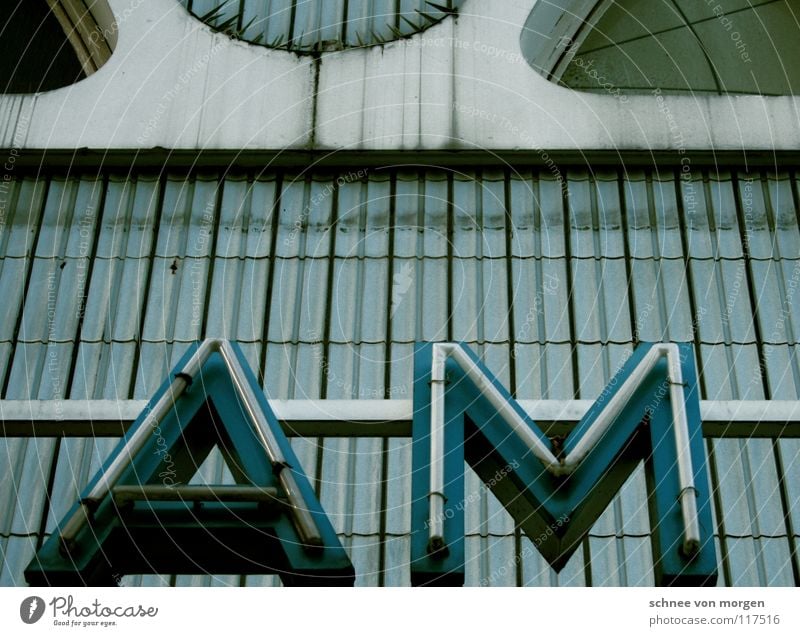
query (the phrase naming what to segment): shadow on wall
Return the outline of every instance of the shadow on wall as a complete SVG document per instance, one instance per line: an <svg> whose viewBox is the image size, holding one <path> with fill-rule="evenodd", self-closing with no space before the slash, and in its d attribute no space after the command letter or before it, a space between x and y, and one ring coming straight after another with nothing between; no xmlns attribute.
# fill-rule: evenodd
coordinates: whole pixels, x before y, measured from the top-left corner
<svg viewBox="0 0 800 636"><path fill-rule="evenodd" d="M32 93L52 90L73 84L97 71L110 57L116 42L117 26L107 0L7 0L3 4L6 13L0 18L0 75L0 93Z"/></svg>

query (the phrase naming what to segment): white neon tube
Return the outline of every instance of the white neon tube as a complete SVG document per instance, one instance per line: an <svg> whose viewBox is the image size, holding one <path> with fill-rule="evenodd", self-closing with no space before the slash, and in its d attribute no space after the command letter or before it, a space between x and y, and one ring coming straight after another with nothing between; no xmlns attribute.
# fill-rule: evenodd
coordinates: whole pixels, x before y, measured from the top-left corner
<svg viewBox="0 0 800 636"><path fill-rule="evenodd" d="M307 546L322 546L323 542L318 529L299 488L291 469L286 463L275 436L263 416L263 411L257 407L257 398L248 382L244 382L245 372L228 341L221 341L219 350L231 375L232 381L244 403L245 408L272 465L280 469L277 475L291 506L294 522L302 543Z"/></svg>
<svg viewBox="0 0 800 636"><path fill-rule="evenodd" d="M433 552L441 548L443 544L444 519L442 513L445 500L444 491L444 454L445 450L444 433L444 421L445 369L446 359L448 354L445 349L434 347L432 355L434 360L431 378L431 397L432 409L431 413L430 482L430 493L429 497L431 505L429 524L429 550ZM438 513L434 514L434 502L435 500Z"/></svg>
<svg viewBox="0 0 800 636"><path fill-rule="evenodd" d="M689 557L699 550L700 540L695 487L690 449L690 439L685 408L679 349L676 344L666 343L654 345L626 379L570 453L560 461L533 431L460 346L452 343L434 343L433 348L431 376L431 490L429 498L429 546L443 546L444 498L443 494L444 472L443 462L445 409L444 398L444 383L447 357L452 358L481 392L532 453L553 475L567 475L573 473L583 460L602 438L629 401L636 389L651 371L662 356L667 359L674 432L679 473L680 499L684 530L683 552Z"/></svg>

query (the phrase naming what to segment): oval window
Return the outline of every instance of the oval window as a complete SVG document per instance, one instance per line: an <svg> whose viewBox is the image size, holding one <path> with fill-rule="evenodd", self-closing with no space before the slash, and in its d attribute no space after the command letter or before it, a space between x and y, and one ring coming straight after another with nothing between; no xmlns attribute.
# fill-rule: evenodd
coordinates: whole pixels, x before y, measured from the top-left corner
<svg viewBox="0 0 800 636"><path fill-rule="evenodd" d="M30 93L51 90L70 85L97 71L110 57L116 38L116 25L107 0L6 0L3 7L5 12L0 19L0 74L3 93Z"/></svg>
<svg viewBox="0 0 800 636"><path fill-rule="evenodd" d="M308 53L377 45L408 37L425 29L456 13L465 0L190 0L179 0L191 13L216 30L248 42L301 53Z"/></svg>

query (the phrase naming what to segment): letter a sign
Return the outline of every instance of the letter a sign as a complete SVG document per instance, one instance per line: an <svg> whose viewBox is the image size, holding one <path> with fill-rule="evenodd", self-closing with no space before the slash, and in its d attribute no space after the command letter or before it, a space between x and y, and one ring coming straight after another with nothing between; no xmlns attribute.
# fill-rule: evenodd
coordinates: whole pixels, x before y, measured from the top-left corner
<svg viewBox="0 0 800 636"><path fill-rule="evenodd" d="M189 350L68 513L25 571L27 581L35 585L114 585L123 574L278 574L285 585L353 585L353 566L237 345L223 340L207 340ZM215 445L220 450L236 483L229 485L187 484Z"/></svg>
<svg viewBox="0 0 800 636"><path fill-rule="evenodd" d="M414 365L413 465L411 583L418 585L463 585L464 576L464 466L468 461L556 571L561 569L640 460L645 462L656 583L660 585L714 585L716 578L716 558L695 371L691 346L672 344L641 344L561 446L557 449L471 351L460 344L426 343L416 346Z"/></svg>

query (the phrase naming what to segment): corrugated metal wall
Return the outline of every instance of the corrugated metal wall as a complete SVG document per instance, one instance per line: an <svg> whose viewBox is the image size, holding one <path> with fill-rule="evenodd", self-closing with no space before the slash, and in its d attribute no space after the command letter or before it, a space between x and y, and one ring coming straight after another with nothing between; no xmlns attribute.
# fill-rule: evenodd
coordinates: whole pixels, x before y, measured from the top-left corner
<svg viewBox="0 0 800 636"><path fill-rule="evenodd" d="M16 178L2 191L3 221L0 225L0 377L3 399L148 398L192 340L215 335L239 341L272 398L410 398L412 345L415 340L466 340L518 398L595 398L637 340L691 341L695 344L704 399L798 399L800 376L797 355L800 316L794 297L800 279L799 184L793 174L679 173L567 171L562 179L550 172L464 172L369 169L307 176L286 173L172 176L115 174ZM800 439L716 439L708 441L723 585L790 585L798 583L797 531L800 526ZM295 439L295 447L353 558L360 584L408 584L410 465L409 439ZM466 485L469 585L640 585L653 583L644 479L641 468L598 522L564 571L557 576L472 473ZM0 583L21 585L24 566L110 450L112 439L0 439ZM272 584L270 577L166 577L164 584ZM230 479L220 460L211 457L198 479Z"/></svg>

